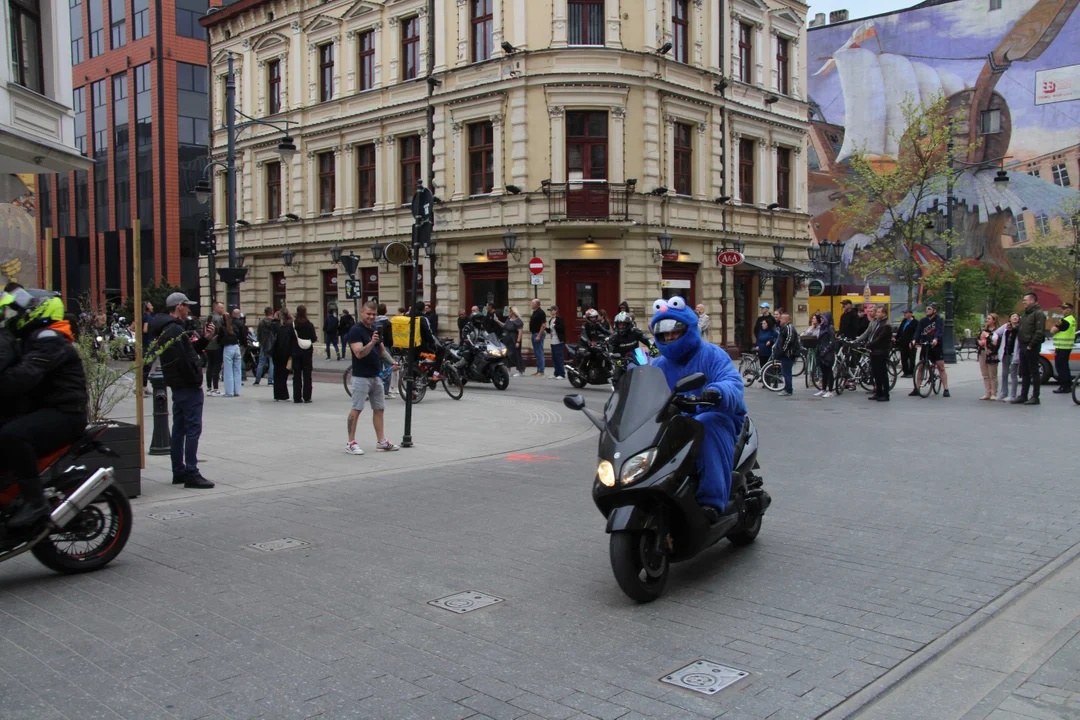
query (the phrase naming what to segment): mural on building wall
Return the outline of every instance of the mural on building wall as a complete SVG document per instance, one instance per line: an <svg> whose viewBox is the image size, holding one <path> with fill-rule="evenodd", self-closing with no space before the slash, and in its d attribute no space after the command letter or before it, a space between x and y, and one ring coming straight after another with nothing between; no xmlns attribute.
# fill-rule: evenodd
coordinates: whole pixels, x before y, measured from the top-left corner
<svg viewBox="0 0 1080 720"><path fill-rule="evenodd" d="M1009 164L1072 148L1080 142L1080 12L1075 12L1079 0L1006 0L994 11L989 0L955 0L889 15L809 30L808 38L809 86L813 117L809 158L812 229L818 240L845 241L845 257L872 240L837 225L832 210L840 200L835 180L848 172L846 162L858 148L883 164L895 161L897 138L905 129L901 105L908 96L926 102L943 93L948 99L950 111L962 124L970 142L979 142L965 160L975 163L1006 156ZM962 173L957 180L958 205L955 220L963 238L960 256L1007 264L1001 236L1015 235L1014 217L1025 211L1054 216L1075 194L1078 178L1072 178L1071 189L1019 172L1010 172L1009 188L1001 193L992 183L995 168ZM945 197L930 197L927 206L945 206ZM879 232L888 230L885 219Z"/></svg>
<svg viewBox="0 0 1080 720"><path fill-rule="evenodd" d="M0 175L0 279L4 285L12 281L27 285L36 285L38 276L35 225L36 199L35 190L35 175Z"/></svg>

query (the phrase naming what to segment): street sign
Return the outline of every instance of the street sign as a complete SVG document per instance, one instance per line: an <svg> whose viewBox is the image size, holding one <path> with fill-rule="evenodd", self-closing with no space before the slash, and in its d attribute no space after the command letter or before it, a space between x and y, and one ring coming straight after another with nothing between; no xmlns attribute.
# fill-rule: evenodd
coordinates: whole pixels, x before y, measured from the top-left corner
<svg viewBox="0 0 1080 720"><path fill-rule="evenodd" d="M813 278L808 281L808 292L810 296L817 297L823 295L825 291L825 284L821 279Z"/></svg>
<svg viewBox="0 0 1080 720"><path fill-rule="evenodd" d="M734 267L740 264L744 261L744 257L742 253L737 252L733 250L725 250L727 251L722 251L717 254L717 264L723 267Z"/></svg>
<svg viewBox="0 0 1080 720"><path fill-rule="evenodd" d="M391 242L384 249L384 256L387 261L395 265L401 265L408 261L410 253L409 249L403 242Z"/></svg>
<svg viewBox="0 0 1080 720"><path fill-rule="evenodd" d="M504 248L490 248L486 250L487 260L505 260L507 257L507 250Z"/></svg>
<svg viewBox="0 0 1080 720"><path fill-rule="evenodd" d="M537 275L541 274L544 269L544 264L542 260L538 257L533 257L529 262L529 268L532 274Z"/></svg>
<svg viewBox="0 0 1080 720"><path fill-rule="evenodd" d="M534 274L531 278L531 284L534 286L539 286L544 284L544 278L542 274Z"/></svg>
<svg viewBox="0 0 1080 720"><path fill-rule="evenodd" d="M433 220L433 208L434 200L433 195L429 189L425 187L419 187L413 197L411 207L412 215L417 223Z"/></svg>
<svg viewBox="0 0 1080 720"><path fill-rule="evenodd" d="M361 298L361 284L359 279L346 279L345 285L346 289L346 299L353 300Z"/></svg>

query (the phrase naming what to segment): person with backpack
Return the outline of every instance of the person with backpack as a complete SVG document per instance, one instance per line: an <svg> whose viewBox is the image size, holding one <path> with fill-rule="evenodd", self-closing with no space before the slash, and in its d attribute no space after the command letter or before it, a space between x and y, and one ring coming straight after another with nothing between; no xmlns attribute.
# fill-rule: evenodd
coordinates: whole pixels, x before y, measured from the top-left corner
<svg viewBox="0 0 1080 720"><path fill-rule="evenodd" d="M779 333L776 345L776 352L780 362L785 385L781 395L788 396L793 396L792 372L795 359L801 354L801 345L798 334L791 322L791 316L787 313L783 313L780 318Z"/></svg>
<svg viewBox="0 0 1080 720"><path fill-rule="evenodd" d="M355 318L346 309L341 312L341 316L338 320L337 332L340 343L341 353L338 359L341 360L343 356L347 354L347 343L346 338L349 331L356 322Z"/></svg>
<svg viewBox="0 0 1080 720"><path fill-rule="evenodd" d="M331 348L333 348L339 361L342 359L341 347L338 342L339 326L339 321L336 315L336 311L332 308L328 310L327 315L324 321L324 331L326 350L326 360L332 360Z"/></svg>
<svg viewBox="0 0 1080 720"><path fill-rule="evenodd" d="M265 306L264 311L264 317L260 321L257 327L256 333L259 346L259 357L253 385L258 386L265 371L269 368L268 385L272 385L274 373L273 348L276 335L275 318L271 306ZM281 326L278 321L277 326Z"/></svg>
<svg viewBox="0 0 1080 720"><path fill-rule="evenodd" d="M384 348L388 350L393 347L393 332L391 323L387 314L387 307L385 303L380 303L377 307L377 316L375 322L375 327L380 337ZM382 359L382 380L385 398L391 398L391 386L394 379L394 373L384 373L387 366L386 360Z"/></svg>

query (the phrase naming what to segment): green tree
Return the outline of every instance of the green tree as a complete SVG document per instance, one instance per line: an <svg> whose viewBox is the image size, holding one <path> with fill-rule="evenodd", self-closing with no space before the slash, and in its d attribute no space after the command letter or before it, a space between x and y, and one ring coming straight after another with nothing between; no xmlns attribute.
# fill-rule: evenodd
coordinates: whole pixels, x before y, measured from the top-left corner
<svg viewBox="0 0 1080 720"><path fill-rule="evenodd" d="M142 293L143 301L152 303L155 312L162 313L166 311L165 303L167 296L175 292L183 292L182 288L170 284L166 278L162 278L156 282L152 280L143 289ZM133 306L134 300L130 294L119 311L129 322L137 317ZM137 315L142 317L141 312Z"/></svg>
<svg viewBox="0 0 1080 720"><path fill-rule="evenodd" d="M1080 235L1077 230L1080 225L1080 195L1062 204L1054 214L1061 217L1061 222L1048 222L1041 228L1037 226L1035 232L1029 235L1029 243L1011 252L1020 275L1027 284L1048 285L1063 298L1070 298L1076 305L1078 288L1080 281Z"/></svg>
<svg viewBox="0 0 1080 720"><path fill-rule="evenodd" d="M948 115L946 99L940 95L927 107L910 95L901 103L907 130L893 138L900 144L896 160L871 156L860 148L849 160L851 172L839 185L845 203L836 210L838 223L870 238L870 242L858 252L851 268L852 273L869 281L870 277L903 278L907 287L907 306L913 305L916 286L920 279L925 283L937 275L947 278L954 269L948 265L932 270L920 267L916 260L916 245L925 243L934 198L945 194L949 180L959 174L949 166L952 157L967 157L969 146L964 143L949 150L949 138L956 136L953 119ZM956 241L954 233L937 232L937 239L954 245Z"/></svg>

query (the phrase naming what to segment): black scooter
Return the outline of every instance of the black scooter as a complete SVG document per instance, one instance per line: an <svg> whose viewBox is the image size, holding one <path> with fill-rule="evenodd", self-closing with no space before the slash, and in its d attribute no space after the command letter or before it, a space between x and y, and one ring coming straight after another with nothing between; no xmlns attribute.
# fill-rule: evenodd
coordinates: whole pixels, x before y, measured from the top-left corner
<svg viewBox="0 0 1080 720"><path fill-rule="evenodd" d="M650 366L632 367L617 386L601 414L586 408L582 395L567 395L563 402L568 408L582 411L601 431L598 453L600 460L593 488L594 502L607 519L612 570L621 589L636 602L649 602L662 595L672 563L688 560L725 537L738 547L753 542L760 531L763 515L772 500L763 489L763 479L752 472L760 467L757 462L758 440L752 420L747 418L736 446L731 492L726 510L715 518L695 501L698 485L696 458L704 438L704 427L686 413L711 404L684 394L704 387L707 379L701 372L680 379L671 393L662 369Z"/></svg>

